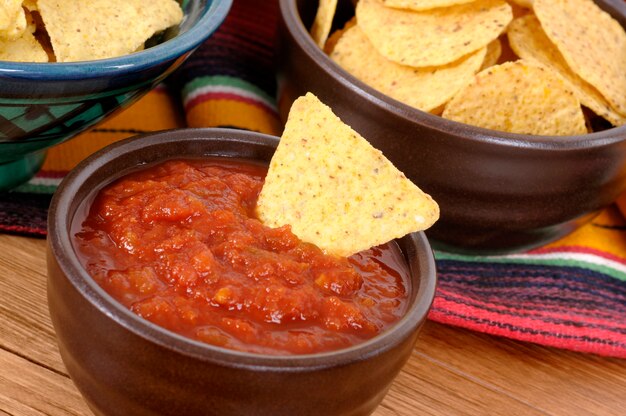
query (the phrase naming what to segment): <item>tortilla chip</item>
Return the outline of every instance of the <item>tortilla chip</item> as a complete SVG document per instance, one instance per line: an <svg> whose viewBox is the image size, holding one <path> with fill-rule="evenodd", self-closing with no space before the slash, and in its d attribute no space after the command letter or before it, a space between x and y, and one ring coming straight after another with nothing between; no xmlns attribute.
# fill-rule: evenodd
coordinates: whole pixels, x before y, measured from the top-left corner
<svg viewBox="0 0 626 416"><path fill-rule="evenodd" d="M68 62L110 58L134 52L148 39L155 34L179 23L183 14L178 3L173 0L151 0L148 5L144 0L86 0L71 2L60 0L38 0L39 11L48 33L58 62Z"/></svg>
<svg viewBox="0 0 626 416"><path fill-rule="evenodd" d="M532 9L533 5L533 0L507 0L508 2L516 5L520 7L528 9Z"/></svg>
<svg viewBox="0 0 626 416"><path fill-rule="evenodd" d="M502 53L502 44L499 39L495 39L495 40L491 42L487 45L485 58L481 67L481 70L497 64L500 57Z"/></svg>
<svg viewBox="0 0 626 416"><path fill-rule="evenodd" d="M346 22L343 28L337 30L330 35L325 44L323 49L326 54L330 55L333 51L337 43L344 33L350 28L356 25L356 17L355 17Z"/></svg>
<svg viewBox="0 0 626 416"><path fill-rule="evenodd" d="M257 211L260 219L271 228L289 224L293 232L303 241L313 243L328 253L340 256L348 256L363 250L429 227L436 221L439 215L439 209L436 203L409 180L386 159L380 151L374 148L362 137L339 119L331 110L313 95L309 93L294 102L284 131L275 154L272 159L266 179L258 200Z"/></svg>
<svg viewBox="0 0 626 416"><path fill-rule="evenodd" d="M532 14L515 20L509 25L508 33L509 43L516 54L527 60L537 62L551 68L561 75L576 94L582 105L586 106L598 115L609 121L614 125L618 126L626 124L626 118L613 110L609 104L599 92L570 69L561 54L544 32L538 19Z"/></svg>
<svg viewBox="0 0 626 416"><path fill-rule="evenodd" d="M45 51L30 31L25 31L20 38L8 40L0 38L0 61L27 62L48 62L48 57Z"/></svg>
<svg viewBox="0 0 626 416"><path fill-rule="evenodd" d="M337 0L319 0L318 8L315 19L311 28L311 36L316 44L321 48L323 48L330 32L337 5Z"/></svg>
<svg viewBox="0 0 626 416"><path fill-rule="evenodd" d="M401 64L416 67L445 65L481 48L498 37L512 19L511 7L502 0L478 0L471 3L421 12L409 11L384 7L378 0L359 0L356 9L357 21L376 49L386 58Z"/></svg>
<svg viewBox="0 0 626 416"><path fill-rule="evenodd" d="M358 25L347 30L339 40L330 57L348 72L366 84L388 96L420 110L430 111L449 101L462 87L471 82L475 74L479 71L485 56L486 47L448 65L437 67L415 68L401 65L387 59L378 54Z"/></svg>
<svg viewBox="0 0 626 416"><path fill-rule="evenodd" d="M405 9L420 11L427 10L435 8L446 7L461 4L469 3L476 0L382 0L382 2L385 6L394 8Z"/></svg>
<svg viewBox="0 0 626 416"><path fill-rule="evenodd" d="M578 99L562 78L549 68L523 60L518 60L489 68L477 74L474 81L462 90L449 102L442 117L468 124L495 130L524 134L558 136L587 134L585 119Z"/></svg>
<svg viewBox="0 0 626 416"><path fill-rule="evenodd" d="M27 22L22 5L22 0L3 0L0 6L0 39L16 39L20 38L27 28Z"/></svg>
<svg viewBox="0 0 626 416"><path fill-rule="evenodd" d="M534 0L533 5L534 10L547 36L556 46L571 69L584 80L596 88L616 111L626 117L626 32L622 26L607 13L603 11L591 0Z"/></svg>

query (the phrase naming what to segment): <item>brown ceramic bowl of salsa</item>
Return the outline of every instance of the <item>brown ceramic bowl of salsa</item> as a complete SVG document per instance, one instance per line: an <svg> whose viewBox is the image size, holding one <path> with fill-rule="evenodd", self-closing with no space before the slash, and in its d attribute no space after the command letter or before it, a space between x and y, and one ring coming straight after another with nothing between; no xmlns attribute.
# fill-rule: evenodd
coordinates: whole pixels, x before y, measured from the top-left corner
<svg viewBox="0 0 626 416"><path fill-rule="evenodd" d="M308 32L314 19L318 3L314 0L280 0L281 72L280 106L282 115L286 115L292 101L309 90L331 107L340 118L365 137L414 182L437 201L441 210L440 220L426 232L433 246L456 251L478 253L511 252L537 246L564 236L590 220L603 208L611 204L626 187L626 126L607 129L584 135L562 137L515 134L485 129L449 120L418 110L393 99L370 87L354 77L329 58L314 42ZM626 28L626 3L621 0L595 0L599 6ZM354 16L354 1L339 0L333 30L341 27Z"/></svg>
<svg viewBox="0 0 626 416"><path fill-rule="evenodd" d="M158 133L114 144L88 158L69 174L56 193L50 208L48 250L48 291L49 307L63 361L89 406L98 415L366 415L372 413L411 353L434 296L436 281L434 259L424 233L416 233L346 259L328 257L315 247L300 242L285 228L270 230L254 218L254 204L278 138L259 134L225 129L189 129Z"/></svg>

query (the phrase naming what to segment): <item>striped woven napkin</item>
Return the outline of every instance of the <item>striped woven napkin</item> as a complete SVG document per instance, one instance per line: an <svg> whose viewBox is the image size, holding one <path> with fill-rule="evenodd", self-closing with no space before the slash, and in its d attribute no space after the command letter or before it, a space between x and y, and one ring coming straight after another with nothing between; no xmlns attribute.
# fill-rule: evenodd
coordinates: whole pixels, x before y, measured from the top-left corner
<svg viewBox="0 0 626 416"><path fill-rule="evenodd" d="M621 212L626 212L626 195L616 205L609 207L591 222L566 238L541 248L514 255L485 257L458 255L442 252L436 252L439 281L437 295L429 318L435 321L504 337L583 352L626 358L626 220ZM71 141L52 149L41 172L33 180L10 193L0 194L0 232L45 237L47 209L51 195L62 178L76 163L99 148L120 139L139 133L178 127L228 126L276 134L280 131L274 96L276 85L273 62L277 8L275 1L236 0L227 21L208 42L204 44L169 82L169 87L161 86L119 115ZM185 112L179 112L181 96Z"/></svg>

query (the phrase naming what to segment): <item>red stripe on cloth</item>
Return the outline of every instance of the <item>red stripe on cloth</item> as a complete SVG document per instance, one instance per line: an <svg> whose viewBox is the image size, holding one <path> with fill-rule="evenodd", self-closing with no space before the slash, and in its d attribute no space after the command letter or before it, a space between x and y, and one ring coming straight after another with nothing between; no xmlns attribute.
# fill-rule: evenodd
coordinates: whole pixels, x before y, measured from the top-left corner
<svg viewBox="0 0 626 416"><path fill-rule="evenodd" d="M42 236L46 236L47 232L46 229L23 226L12 225L0 224L0 232L12 233L16 233L21 235Z"/></svg>
<svg viewBox="0 0 626 416"><path fill-rule="evenodd" d="M260 101L256 100L233 93L219 92L209 92L200 94L187 102L186 111L201 103L210 100L221 100L219 99L232 100L237 101L249 104L262 109L267 112L273 115L276 115L276 111L271 107Z"/></svg>
<svg viewBox="0 0 626 416"><path fill-rule="evenodd" d="M543 321L557 323L561 325L575 324L573 325L583 324L590 327L595 327L602 326L607 328L611 331L623 331L626 338L626 321L620 321L615 319L615 315L602 317L591 315L588 310L584 310L582 314L578 314L568 306L562 306L556 310L542 309L537 310L533 308L539 306L535 303L529 303L521 302L514 306L508 306L490 301L483 300L465 296L453 291L440 290L438 295L444 299L456 305L479 308L498 315L506 315L514 318L518 317L524 320L524 322L533 321ZM500 302L501 298L496 301Z"/></svg>
<svg viewBox="0 0 626 416"><path fill-rule="evenodd" d="M576 351L626 358L626 335L608 330L591 328L559 325L535 321L532 328L528 327L528 319L505 316L501 314L486 311L480 308L455 303L438 296L435 300L428 318L440 323L458 326L493 335L502 336L522 341L534 342L548 346L570 349Z"/></svg>

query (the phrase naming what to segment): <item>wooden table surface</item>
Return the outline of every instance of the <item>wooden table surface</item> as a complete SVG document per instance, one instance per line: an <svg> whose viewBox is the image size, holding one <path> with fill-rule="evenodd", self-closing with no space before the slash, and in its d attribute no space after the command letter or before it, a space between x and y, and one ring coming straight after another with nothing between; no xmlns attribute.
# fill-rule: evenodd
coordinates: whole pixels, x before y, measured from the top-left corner
<svg viewBox="0 0 626 416"><path fill-rule="evenodd" d="M564 351L498 338L428 322L424 328L414 353L378 410L375 416L442 415L626 415L626 361ZM45 241L21 237L0 235L0 415L19 416L42 415L92 415L68 376L59 355L47 309L46 292Z"/></svg>

